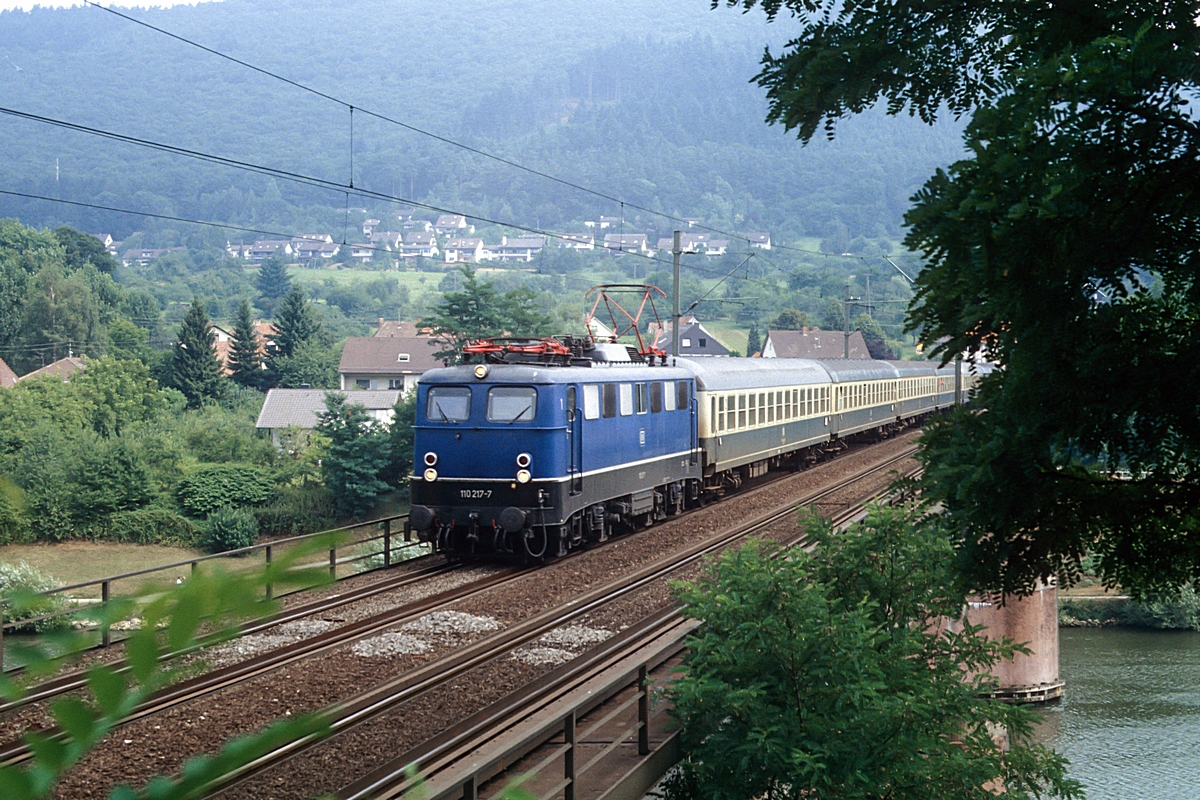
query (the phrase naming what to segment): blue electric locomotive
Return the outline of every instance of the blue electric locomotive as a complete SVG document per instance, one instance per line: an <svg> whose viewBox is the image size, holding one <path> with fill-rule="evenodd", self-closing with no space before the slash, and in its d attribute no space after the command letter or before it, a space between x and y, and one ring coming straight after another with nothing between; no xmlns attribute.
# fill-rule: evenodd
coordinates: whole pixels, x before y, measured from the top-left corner
<svg viewBox="0 0 1200 800"><path fill-rule="evenodd" d="M486 362L428 371L418 383L410 523L436 550L459 556L510 556L526 560L563 554L587 542L602 542L615 532L646 526L727 491L780 465L799 468L843 447L849 436L884 437L959 400L973 381L931 362L725 358L654 360L617 344L572 343L570 355L492 352Z"/></svg>

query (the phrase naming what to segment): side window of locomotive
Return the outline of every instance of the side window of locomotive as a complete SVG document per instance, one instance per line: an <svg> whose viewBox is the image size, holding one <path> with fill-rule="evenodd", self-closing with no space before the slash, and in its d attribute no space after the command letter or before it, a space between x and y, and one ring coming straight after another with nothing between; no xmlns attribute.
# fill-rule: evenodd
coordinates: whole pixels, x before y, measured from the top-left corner
<svg viewBox="0 0 1200 800"><path fill-rule="evenodd" d="M470 416L471 396L471 390L466 387L455 387L441 386L432 388L427 393L426 410L426 417L429 421L438 422L459 422L467 420Z"/></svg>
<svg viewBox="0 0 1200 800"><path fill-rule="evenodd" d="M638 382L634 386L635 410L637 414L644 414L648 412L648 407L647 384Z"/></svg>
<svg viewBox="0 0 1200 800"><path fill-rule="evenodd" d="M653 413L660 413L663 409L663 388L661 382L654 382L649 385L650 411Z"/></svg>
<svg viewBox="0 0 1200 800"><path fill-rule="evenodd" d="M600 415L600 386L593 384L583 386L583 411L585 420L592 420L597 419Z"/></svg>
<svg viewBox="0 0 1200 800"><path fill-rule="evenodd" d="M633 397L632 384L624 383L619 385L619 404L621 416L628 416L633 414Z"/></svg>
<svg viewBox="0 0 1200 800"><path fill-rule="evenodd" d="M508 423L533 421L536 414L537 398L537 390L532 387L494 386L488 391L487 420L493 422Z"/></svg>
<svg viewBox="0 0 1200 800"><path fill-rule="evenodd" d="M611 418L617 416L617 386L614 384L603 384L603 397L602 414L604 418Z"/></svg>
<svg viewBox="0 0 1200 800"><path fill-rule="evenodd" d="M569 386L567 389L566 406L567 418L568 421L573 421L575 417L577 404L577 392L575 386Z"/></svg>
<svg viewBox="0 0 1200 800"><path fill-rule="evenodd" d="M664 409L667 411L675 411L677 407L676 404L676 393L672 389L671 385L668 383L664 392Z"/></svg>
<svg viewBox="0 0 1200 800"><path fill-rule="evenodd" d="M690 397L688 385L687 381L677 381L676 386L677 401L676 405L679 410L690 410Z"/></svg>

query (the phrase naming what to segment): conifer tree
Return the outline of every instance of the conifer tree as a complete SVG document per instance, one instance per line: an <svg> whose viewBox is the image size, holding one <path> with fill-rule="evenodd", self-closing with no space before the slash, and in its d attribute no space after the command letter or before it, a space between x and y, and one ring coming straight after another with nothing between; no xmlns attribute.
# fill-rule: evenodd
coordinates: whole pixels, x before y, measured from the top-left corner
<svg viewBox="0 0 1200 800"><path fill-rule="evenodd" d="M220 367L214 349L215 335L204 307L195 297L179 329L178 340L172 355L171 370L172 383L187 399L189 408L199 407L205 400L219 397L222 392L222 379Z"/></svg>
<svg viewBox="0 0 1200 800"><path fill-rule="evenodd" d="M249 302L243 298L239 306L233 332L233 336L228 365L231 371L231 376L234 381L244 386L256 388L260 386L262 381L262 360L259 350L259 344L253 321Z"/></svg>
<svg viewBox="0 0 1200 800"><path fill-rule="evenodd" d="M282 259L277 256L272 256L263 262L256 280L256 285L260 294L256 304L268 314L273 314L283 298L287 296L292 287L286 265Z"/></svg>
<svg viewBox="0 0 1200 800"><path fill-rule="evenodd" d="M370 510L377 496L391 488L380 477L389 466L389 439L387 430L373 419L362 405L348 403L346 395L328 392L325 399L326 411L320 415L317 430L329 439L328 449L321 462L324 485L332 491L338 513L342 515L360 515Z"/></svg>
<svg viewBox="0 0 1200 800"><path fill-rule="evenodd" d="M320 332L320 326L302 289L298 286L292 286L290 291L279 305L275 320L277 331L276 342L281 357L292 357L299 346L312 339Z"/></svg>
<svg viewBox="0 0 1200 800"><path fill-rule="evenodd" d="M746 355L748 357L761 350L761 335L757 323L750 327L747 344Z"/></svg>

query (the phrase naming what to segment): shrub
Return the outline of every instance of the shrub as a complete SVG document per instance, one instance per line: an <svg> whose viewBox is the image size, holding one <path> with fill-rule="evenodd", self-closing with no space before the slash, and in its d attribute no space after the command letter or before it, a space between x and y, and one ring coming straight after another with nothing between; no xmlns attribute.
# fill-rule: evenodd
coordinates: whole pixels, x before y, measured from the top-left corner
<svg viewBox="0 0 1200 800"><path fill-rule="evenodd" d="M201 533L194 522L167 509L148 508L114 514L87 529L88 538L100 541L145 544L157 544L173 546L196 546Z"/></svg>
<svg viewBox="0 0 1200 800"><path fill-rule="evenodd" d="M36 593L55 588L58 584L54 579L24 562L14 564L0 563L0 595L10 595L14 593ZM5 604L2 620L6 623L29 619L64 609L67 603L61 595L50 595L43 597L22 597L14 604ZM61 627L67 622L61 617L21 625L11 630L18 632L40 632Z"/></svg>
<svg viewBox="0 0 1200 800"><path fill-rule="evenodd" d="M224 507L239 507L260 505L270 500L275 493L272 482L264 470L253 465L236 465L208 465L197 469L180 482L176 493L180 504L189 514L202 517Z"/></svg>
<svg viewBox="0 0 1200 800"><path fill-rule="evenodd" d="M1128 599L1095 600L1064 598L1059 603L1059 619L1061 625L1069 627L1089 627L1118 626L1140 628L1178 630L1200 630L1200 599L1192 585L1181 587L1177 594L1156 601L1140 602Z"/></svg>
<svg viewBox="0 0 1200 800"><path fill-rule="evenodd" d="M260 534L270 536L283 536L303 534L333 527L335 517L332 493L325 488L310 488L288 487L281 490L274 501L263 507L254 509Z"/></svg>
<svg viewBox="0 0 1200 800"><path fill-rule="evenodd" d="M210 514L206 520L201 541L203 546L213 554L250 546L258 539L258 527L254 514L248 509L221 508Z"/></svg>
<svg viewBox="0 0 1200 800"><path fill-rule="evenodd" d="M0 545L27 541L32 535L25 513L26 504L24 494L18 486L4 476L0 476Z"/></svg>

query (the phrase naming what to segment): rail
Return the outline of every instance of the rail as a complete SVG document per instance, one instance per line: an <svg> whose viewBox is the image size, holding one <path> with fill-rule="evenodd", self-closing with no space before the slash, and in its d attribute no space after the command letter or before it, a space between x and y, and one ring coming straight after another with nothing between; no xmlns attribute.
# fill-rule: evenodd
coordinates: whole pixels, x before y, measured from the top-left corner
<svg viewBox="0 0 1200 800"><path fill-rule="evenodd" d="M277 539L244 547L66 585L40 592L40 596L53 597L69 592L79 594L83 590L99 591L98 603L102 606L112 598L112 588L119 583L133 579L175 572L165 577L183 580L177 573L182 569L193 575L205 564L236 561L236 569L247 569L256 566L255 562L241 560L261 552L264 566L270 564L275 553L284 548L319 539L374 528L375 532L331 544L327 559L297 566L299 570L328 564L330 576L335 580L387 567L407 557L409 551L422 545L414 541L407 514L398 514L316 532ZM94 604L56 609L40 615L11 621L0 622L0 669L4 669L4 639L17 629L59 618L76 621L93 613ZM126 637L114 637L112 628L106 627L100 630L100 641L86 649L106 648ZM379 566L361 570L355 569L340 575L339 570L381 556L383 561ZM280 595L275 595L269 583L265 588L267 598L280 597L309 588L301 587ZM365 552L346 553L377 541L381 542L378 549L368 547Z"/></svg>

